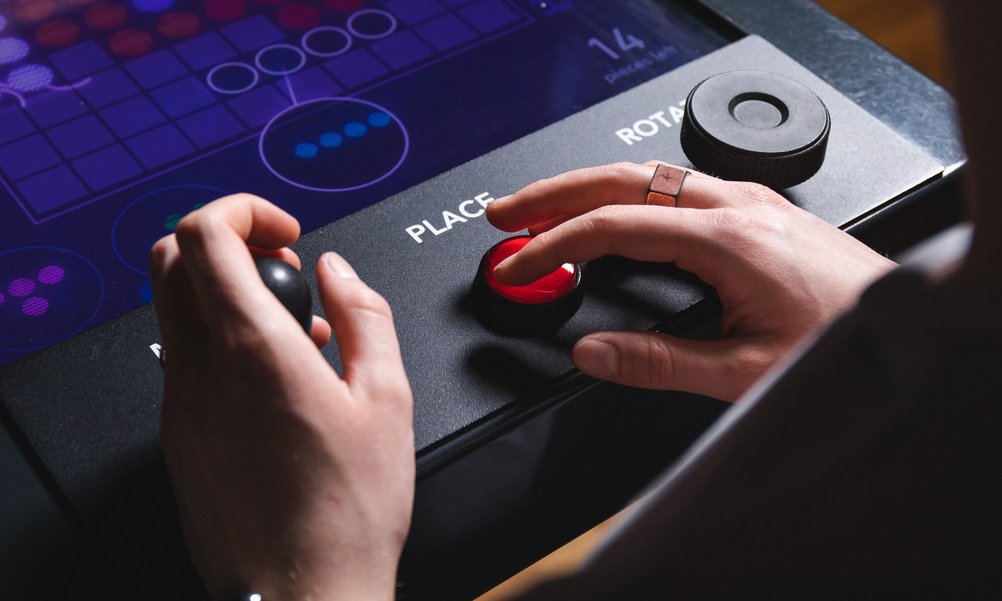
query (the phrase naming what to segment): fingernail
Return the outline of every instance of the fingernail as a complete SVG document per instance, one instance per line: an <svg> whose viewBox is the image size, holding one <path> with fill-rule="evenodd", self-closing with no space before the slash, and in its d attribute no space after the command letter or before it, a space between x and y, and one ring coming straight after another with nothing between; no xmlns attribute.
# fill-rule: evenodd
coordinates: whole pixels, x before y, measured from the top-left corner
<svg viewBox="0 0 1002 601"><path fill-rule="evenodd" d="M512 195L509 195L494 199L490 204L499 204L503 203L509 199L510 199Z"/></svg>
<svg viewBox="0 0 1002 601"><path fill-rule="evenodd" d="M343 278L348 279L357 279L358 277L356 273L346 260L339 255L333 252L326 252L322 258L324 262L334 273Z"/></svg>
<svg viewBox="0 0 1002 601"><path fill-rule="evenodd" d="M618 350L612 345L596 339L587 339L577 343L573 354L575 363L580 371L597 378L606 379L612 378L617 374L619 361Z"/></svg>

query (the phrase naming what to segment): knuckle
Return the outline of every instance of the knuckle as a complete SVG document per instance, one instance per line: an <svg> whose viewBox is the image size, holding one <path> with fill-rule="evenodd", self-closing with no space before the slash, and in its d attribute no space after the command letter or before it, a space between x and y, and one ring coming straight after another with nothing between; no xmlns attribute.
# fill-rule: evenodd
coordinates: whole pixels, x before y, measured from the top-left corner
<svg viewBox="0 0 1002 601"><path fill-rule="evenodd" d="M222 201L238 205L257 204L273 204L266 199L255 194L244 192L237 192L239 193L230 194L219 199L217 201Z"/></svg>
<svg viewBox="0 0 1002 601"><path fill-rule="evenodd" d="M738 192L743 199L752 202L762 204L774 204L780 201L786 203L785 199L772 189L764 185L754 182L741 182L738 186Z"/></svg>
<svg viewBox="0 0 1002 601"><path fill-rule="evenodd" d="M639 374L649 386L655 388L672 388L674 384L674 360L671 348L658 338L654 337L648 337L645 342L642 355L643 359L641 363L645 372Z"/></svg>
<svg viewBox="0 0 1002 601"><path fill-rule="evenodd" d="M572 227L559 227L542 233L536 236L520 253L529 263L547 262L562 260L563 256L574 251L580 244L579 240L592 238L592 226L586 218L574 223Z"/></svg>
<svg viewBox="0 0 1002 601"><path fill-rule="evenodd" d="M526 246L530 251L546 251L552 248L560 240L563 230L556 228L541 233L534 237ZM525 248L523 250L519 252L525 252Z"/></svg>
<svg viewBox="0 0 1002 601"><path fill-rule="evenodd" d="M168 235L158 239L151 247L151 254L162 258L167 252L172 235Z"/></svg>
<svg viewBox="0 0 1002 601"><path fill-rule="evenodd" d="M180 240L187 240L195 236L198 230L201 226L199 216L197 211L189 214L182 218L175 228L175 235Z"/></svg>
<svg viewBox="0 0 1002 601"><path fill-rule="evenodd" d="M148 259L148 264L151 275L155 278L161 277L169 270L171 263L173 254L172 250L176 243L173 234L160 239L151 247Z"/></svg>
<svg viewBox="0 0 1002 601"><path fill-rule="evenodd" d="M744 244L756 246L761 246L764 241L784 237L788 234L786 222L777 215L771 212L738 207L728 207L706 212L707 218L711 220L710 226L715 234L722 239L734 244Z"/></svg>
<svg viewBox="0 0 1002 601"><path fill-rule="evenodd" d="M620 161L600 167L599 178L600 185L609 185L626 179L636 173L637 169L637 165L633 163L625 161Z"/></svg>
<svg viewBox="0 0 1002 601"><path fill-rule="evenodd" d="M767 348L756 346L743 348L734 353L727 367L729 372L728 380L736 383L741 382L751 382L756 380L770 368L779 358L777 353Z"/></svg>
<svg viewBox="0 0 1002 601"><path fill-rule="evenodd" d="M393 317L391 308L388 302L379 294L368 287L362 286L352 293L349 299L350 310L353 312L370 315L382 320L392 321Z"/></svg>
<svg viewBox="0 0 1002 601"><path fill-rule="evenodd" d="M615 233L626 217L628 211L627 207L619 205L607 205L594 210L588 214L588 218L582 221L583 230L581 240L587 241L588 246L599 250L603 255L615 251Z"/></svg>
<svg viewBox="0 0 1002 601"><path fill-rule="evenodd" d="M548 179L538 179L529 184L523 189L523 193L531 197L536 197L545 196L553 185L553 180L556 178L550 178Z"/></svg>
<svg viewBox="0 0 1002 601"><path fill-rule="evenodd" d="M754 236L760 228L760 221L752 211L733 208L723 208L704 212L711 221L711 226L720 234L730 237L737 237Z"/></svg>
<svg viewBox="0 0 1002 601"><path fill-rule="evenodd" d="M150 263L154 266L162 266L169 259L171 247L174 244L173 235L169 235L161 238L154 243L150 250Z"/></svg>
<svg viewBox="0 0 1002 601"><path fill-rule="evenodd" d="M594 226L602 231L607 231L618 225L625 218L629 211L628 207L621 205L606 205L591 211L589 220Z"/></svg>
<svg viewBox="0 0 1002 601"><path fill-rule="evenodd" d="M188 245L200 243L211 236L211 232L215 230L218 226L219 218L214 212L208 211L196 210L185 216L178 224L175 230L175 234L179 244Z"/></svg>
<svg viewBox="0 0 1002 601"><path fill-rule="evenodd" d="M625 383L647 388L671 388L674 382L674 363L671 348L655 336L642 336L619 363L619 379Z"/></svg>
<svg viewBox="0 0 1002 601"><path fill-rule="evenodd" d="M778 355L766 352L749 350L740 353L724 366L721 381L722 386L714 396L726 401L733 402L738 401L748 390L752 385L760 379L779 358Z"/></svg>

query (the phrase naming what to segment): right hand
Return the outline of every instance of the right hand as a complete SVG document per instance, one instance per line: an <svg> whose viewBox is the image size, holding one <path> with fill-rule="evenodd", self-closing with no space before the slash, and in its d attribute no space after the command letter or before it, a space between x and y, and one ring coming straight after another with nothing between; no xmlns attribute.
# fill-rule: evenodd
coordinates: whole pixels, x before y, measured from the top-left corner
<svg viewBox="0 0 1002 601"><path fill-rule="evenodd" d="M497 266L494 274L503 284L526 285L568 262L584 262L606 255L619 255L643 261L673 262L715 287L723 306L723 340L693 341L653 332L605 332L588 335L577 343L572 354L579 370L596 377L638 387L682 390L734 401L798 341L854 304L862 290L895 264L845 233L792 204L772 190L758 184L726 181L691 171L680 190L677 207L645 206L645 199L657 162L643 164L621 163L569 172L531 185L488 206L487 217L498 228L511 232L526 228L537 236L522 250Z"/></svg>

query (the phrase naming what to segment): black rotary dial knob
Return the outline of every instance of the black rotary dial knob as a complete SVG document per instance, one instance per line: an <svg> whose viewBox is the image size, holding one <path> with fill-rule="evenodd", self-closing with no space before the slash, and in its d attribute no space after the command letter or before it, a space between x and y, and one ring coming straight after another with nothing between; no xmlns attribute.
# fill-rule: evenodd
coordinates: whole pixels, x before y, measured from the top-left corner
<svg viewBox="0 0 1002 601"><path fill-rule="evenodd" d="M730 180L754 181L776 189L788 188L807 180L817 172L823 164L831 125L829 111L820 98L804 85L785 76L763 71L732 71L711 77L698 84L688 96L680 135L683 151L697 169Z"/></svg>

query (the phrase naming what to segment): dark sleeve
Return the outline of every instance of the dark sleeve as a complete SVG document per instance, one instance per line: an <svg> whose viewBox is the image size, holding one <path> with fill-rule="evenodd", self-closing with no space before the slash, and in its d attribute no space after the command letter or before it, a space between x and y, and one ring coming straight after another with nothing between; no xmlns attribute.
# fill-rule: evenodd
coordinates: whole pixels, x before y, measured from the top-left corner
<svg viewBox="0 0 1002 601"><path fill-rule="evenodd" d="M922 328L892 312L906 290L892 280L911 277L903 273L872 289L860 307L834 324L795 361L771 375L734 408L674 467L579 573L538 587L523 599L864 598L961 598L980 590L998 590L994 564L1000 556L1002 429L998 383L1002 364L998 334L972 343L969 336L952 341L948 326Z"/></svg>

